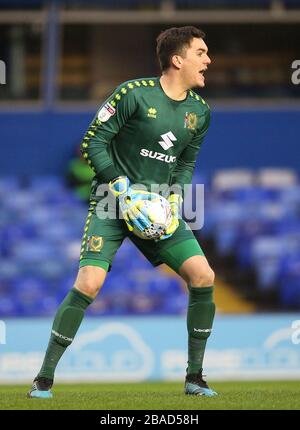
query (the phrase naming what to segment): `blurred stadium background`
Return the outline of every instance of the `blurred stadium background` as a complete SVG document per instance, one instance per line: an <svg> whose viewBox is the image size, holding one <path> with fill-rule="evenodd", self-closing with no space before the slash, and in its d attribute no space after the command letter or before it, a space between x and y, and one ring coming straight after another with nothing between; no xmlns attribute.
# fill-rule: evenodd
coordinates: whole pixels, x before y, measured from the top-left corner
<svg viewBox="0 0 300 430"><path fill-rule="evenodd" d="M300 58L300 0L74 0L51 1L33 0L0 0L0 56L2 72L0 90L0 257L0 382L30 381L35 374L43 357L53 316L57 307L74 281L77 269L81 236L86 215L86 201L91 173L78 155L78 145L96 109L117 84L129 79L159 75L155 57L155 39L161 30L174 25L197 25L206 32L212 63L206 78L206 88L200 93L213 109L211 127L199 156L194 181L205 185L205 226L196 233L217 275L216 288L217 316L204 367L211 379L248 378L300 378L300 355L297 331L300 306L300 183L299 160L300 86L292 82L292 63ZM89 310L76 340L59 365L58 374L63 380L102 381L116 380L181 379L184 373L186 358L185 316L187 300L186 288L174 274L165 268L154 270L134 246L124 241L101 293Z"/></svg>

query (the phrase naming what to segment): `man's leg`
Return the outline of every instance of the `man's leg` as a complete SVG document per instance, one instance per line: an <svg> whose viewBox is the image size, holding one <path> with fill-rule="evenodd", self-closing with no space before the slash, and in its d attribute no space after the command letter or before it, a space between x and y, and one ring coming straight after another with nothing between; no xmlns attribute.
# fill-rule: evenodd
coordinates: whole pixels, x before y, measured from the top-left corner
<svg viewBox="0 0 300 430"><path fill-rule="evenodd" d="M189 295L189 301L187 315L188 343L188 362L187 375L196 374L202 371L204 356L207 340L211 333L215 312L215 305L213 299L213 292L214 274L209 266L205 257L200 255L191 257L184 262L180 268L179 272L188 285Z"/></svg>
<svg viewBox="0 0 300 430"><path fill-rule="evenodd" d="M213 299L213 295L214 273L210 267L196 239L189 239L176 244L160 252L161 260L178 273L186 282L188 286L189 296L189 301L187 313L188 345L188 363L185 390L186 394L213 396L217 394L208 387L202 376L203 361L207 340L211 333L213 321L215 313L215 305Z"/></svg>
<svg viewBox="0 0 300 430"><path fill-rule="evenodd" d="M103 261L103 267L89 266L80 267L74 286L67 295L59 307L55 316L48 346L42 366L38 374L28 395L30 397L49 398L53 397L50 389L53 383L54 375L56 367L61 357L67 348L72 342L80 326L87 308L94 300L104 282L109 264Z"/></svg>
<svg viewBox="0 0 300 430"><path fill-rule="evenodd" d="M96 209L97 206L96 201L92 201L88 213L83 235L78 275L73 288L67 295L58 309L55 317L49 342L43 364L38 374L28 395L30 397L52 397L50 390L53 382L55 369L61 357L74 338L81 323L87 308L92 302L98 293L105 280L107 271L112 263L115 255L127 233L127 229L125 223L119 220L103 219L98 217Z"/></svg>

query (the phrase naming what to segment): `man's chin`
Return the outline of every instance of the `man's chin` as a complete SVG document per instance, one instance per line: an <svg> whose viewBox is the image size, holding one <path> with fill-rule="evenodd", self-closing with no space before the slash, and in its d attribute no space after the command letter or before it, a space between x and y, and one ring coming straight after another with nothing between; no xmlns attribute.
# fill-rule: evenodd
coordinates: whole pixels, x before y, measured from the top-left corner
<svg viewBox="0 0 300 430"><path fill-rule="evenodd" d="M203 80L200 81L198 86L201 88L205 87L205 81L203 77Z"/></svg>
<svg viewBox="0 0 300 430"><path fill-rule="evenodd" d="M205 87L205 83L199 83L195 84L195 85L191 87L191 89L204 88Z"/></svg>
<svg viewBox="0 0 300 430"><path fill-rule="evenodd" d="M203 88L205 87L205 83L204 79L200 81L200 80L197 81L192 88Z"/></svg>

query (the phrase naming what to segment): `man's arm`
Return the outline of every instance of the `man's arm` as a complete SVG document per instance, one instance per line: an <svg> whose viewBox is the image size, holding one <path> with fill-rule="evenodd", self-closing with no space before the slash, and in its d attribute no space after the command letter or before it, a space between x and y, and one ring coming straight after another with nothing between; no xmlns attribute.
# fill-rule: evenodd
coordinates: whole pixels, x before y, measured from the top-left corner
<svg viewBox="0 0 300 430"><path fill-rule="evenodd" d="M121 84L114 92L102 105L88 129L81 144L81 152L101 182L108 183L120 174L114 166L106 147L135 112L137 105L135 96L133 91L128 84Z"/></svg>
<svg viewBox="0 0 300 430"><path fill-rule="evenodd" d="M204 123L200 130L190 143L183 151L177 161L177 164L173 172L171 185L178 184L178 194L182 195L185 184L189 184L192 182L192 178L195 166L198 153L201 145L203 141L209 127L210 119L210 112L209 107L205 113ZM174 193L176 193L176 187L172 187Z"/></svg>
<svg viewBox="0 0 300 430"><path fill-rule="evenodd" d="M129 230L132 231L135 227L142 232L147 231L150 225L150 220L146 218L139 209L138 201L144 198L148 198L148 194L131 188L129 179L125 175L120 175L107 151L108 145L121 129L135 113L137 106L136 99L131 82L120 86L116 90L104 103L101 107L86 133L81 144L81 151L83 155L96 174L96 177L103 183L108 183L110 191L114 195L118 202L124 219Z"/></svg>

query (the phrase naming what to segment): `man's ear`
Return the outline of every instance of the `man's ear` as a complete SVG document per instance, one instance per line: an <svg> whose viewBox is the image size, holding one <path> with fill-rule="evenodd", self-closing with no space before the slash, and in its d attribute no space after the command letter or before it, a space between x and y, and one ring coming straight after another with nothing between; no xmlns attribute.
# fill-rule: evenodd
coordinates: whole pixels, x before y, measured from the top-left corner
<svg viewBox="0 0 300 430"><path fill-rule="evenodd" d="M182 57L179 55L173 55L171 60L174 67L177 67L175 68L180 69L182 66Z"/></svg>

